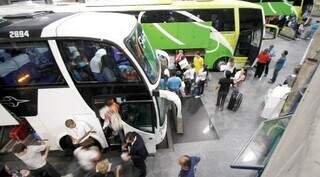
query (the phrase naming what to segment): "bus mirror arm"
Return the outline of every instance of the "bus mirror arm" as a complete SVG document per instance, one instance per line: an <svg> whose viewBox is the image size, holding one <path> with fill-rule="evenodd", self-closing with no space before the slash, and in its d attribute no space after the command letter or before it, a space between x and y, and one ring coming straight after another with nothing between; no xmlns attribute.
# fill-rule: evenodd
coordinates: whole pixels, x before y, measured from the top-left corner
<svg viewBox="0 0 320 177"><path fill-rule="evenodd" d="M159 90L153 90L152 93L153 96L158 97L160 96Z"/></svg>
<svg viewBox="0 0 320 177"><path fill-rule="evenodd" d="M271 40L276 38L279 32L279 27L275 25L269 24L265 24L265 29L269 29L270 32L272 36L270 37L268 37L264 36L263 39L266 40Z"/></svg>
<svg viewBox="0 0 320 177"><path fill-rule="evenodd" d="M167 90L158 90L159 94L160 97L172 102L173 102L176 108L176 113L175 120L174 120L176 124L176 132L179 133L183 133L183 122L181 108L181 101L178 95L177 94Z"/></svg>

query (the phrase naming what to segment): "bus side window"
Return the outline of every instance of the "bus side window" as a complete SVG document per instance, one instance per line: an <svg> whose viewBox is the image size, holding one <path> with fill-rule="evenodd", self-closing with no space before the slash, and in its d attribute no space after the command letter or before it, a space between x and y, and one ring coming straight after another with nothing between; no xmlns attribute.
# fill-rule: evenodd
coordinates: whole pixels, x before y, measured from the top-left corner
<svg viewBox="0 0 320 177"><path fill-rule="evenodd" d="M166 18L164 13L162 12L164 11L146 11L143 15L141 19L141 23L163 23L168 19L164 19Z"/></svg>
<svg viewBox="0 0 320 177"><path fill-rule="evenodd" d="M76 82L80 83L95 82L109 83L120 82L140 82L139 76L136 70L130 62L127 56L120 50L116 47L108 44L99 42L82 40L68 40L64 41L58 41L59 47L62 54L68 70Z"/></svg>
<svg viewBox="0 0 320 177"><path fill-rule="evenodd" d="M19 42L15 43L13 42L11 43L1 43L0 46L1 55L0 66L0 85L5 86L30 86L53 85L60 85L65 83L65 81L61 74L52 54L46 42Z"/></svg>
<svg viewBox="0 0 320 177"><path fill-rule="evenodd" d="M234 13L234 9L201 9L197 10L193 10L189 12L206 22L211 22L213 27L219 31L234 31L235 29Z"/></svg>
<svg viewBox="0 0 320 177"><path fill-rule="evenodd" d="M143 15L141 21L143 23L168 23L185 22L193 22L194 20L190 18L175 11L163 10L161 11L146 11Z"/></svg>

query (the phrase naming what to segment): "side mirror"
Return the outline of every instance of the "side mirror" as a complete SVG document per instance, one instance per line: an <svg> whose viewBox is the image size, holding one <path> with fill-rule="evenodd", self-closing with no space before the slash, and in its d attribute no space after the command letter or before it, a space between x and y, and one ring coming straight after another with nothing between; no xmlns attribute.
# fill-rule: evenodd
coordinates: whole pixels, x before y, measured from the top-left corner
<svg viewBox="0 0 320 177"><path fill-rule="evenodd" d="M270 24L265 24L265 33L263 38L264 40L268 40L275 39L277 37L279 30L278 26Z"/></svg>

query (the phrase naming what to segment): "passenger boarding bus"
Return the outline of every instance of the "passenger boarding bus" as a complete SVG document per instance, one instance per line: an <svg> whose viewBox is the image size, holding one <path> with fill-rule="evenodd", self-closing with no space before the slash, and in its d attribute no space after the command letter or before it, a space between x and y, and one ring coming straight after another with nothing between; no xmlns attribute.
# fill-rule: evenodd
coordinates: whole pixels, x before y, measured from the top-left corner
<svg viewBox="0 0 320 177"><path fill-rule="evenodd" d="M217 0L201 2L199 1L176 1L170 2L167 0L157 4L148 3L136 4L121 1L117 2L115 1L109 2L101 1L76 5L52 7L44 6L46 7L35 6L34 9L41 10L68 11L92 11L119 12L131 14L135 15L138 19L153 48L164 50L172 56L180 49L184 50L187 57L192 58L195 52L199 50L204 57L205 61L209 68L220 70L220 66L226 63L227 59L232 56L235 56L237 69L248 63L252 63L260 50L264 35L265 24L263 10L261 6L256 4L242 1L230 0ZM26 11L29 8L24 8L20 10ZM270 38L275 38L275 34ZM13 11L18 8L14 7Z"/></svg>
<svg viewBox="0 0 320 177"><path fill-rule="evenodd" d="M313 5L314 1L315 0L246 0L246 1L255 3L259 4L263 7L264 11L266 17L274 17L286 15L287 16L294 14L299 17L301 17L303 13L307 10L311 10L310 7L311 6Z"/></svg>
<svg viewBox="0 0 320 177"><path fill-rule="evenodd" d="M121 115L124 132L136 131L143 137L150 153L156 153L156 145L163 141L166 135L167 123L167 113L168 99L175 103L177 111L177 117L181 119L181 102L177 95L168 91L159 90L160 70L159 62L145 34L134 16L124 14L91 12L73 13L56 13L49 11L45 12L28 13L5 16L0 22L0 121L1 147L4 151L8 151L16 141L8 139L9 135L14 137L14 130L21 124L28 124L35 133L29 135L24 141L32 142L39 138L48 140L52 150L61 150L67 134L65 122L68 118L87 124L95 133L89 134L98 144L102 149L109 146L101 125L103 125L101 111L105 105L105 101L111 98L119 104L119 114ZM93 66L92 62L98 64Z"/></svg>
<svg viewBox="0 0 320 177"><path fill-rule="evenodd" d="M86 4L85 10L96 11L106 11L130 13L136 15L150 41L151 45L156 49L161 49L166 51L170 54L175 54L178 49L183 49L187 56L193 57L194 53L198 50L202 51L205 61L209 68L215 69L219 70L221 65L225 64L229 57L235 56L236 62L236 66L239 68L247 63L252 63L260 50L264 34L265 21L262 7L259 5L242 1L230 0L226 1L222 0L216 0L212 1L174 1L170 4L152 5L138 5L134 6L118 5L104 5L104 3L96 3Z"/></svg>

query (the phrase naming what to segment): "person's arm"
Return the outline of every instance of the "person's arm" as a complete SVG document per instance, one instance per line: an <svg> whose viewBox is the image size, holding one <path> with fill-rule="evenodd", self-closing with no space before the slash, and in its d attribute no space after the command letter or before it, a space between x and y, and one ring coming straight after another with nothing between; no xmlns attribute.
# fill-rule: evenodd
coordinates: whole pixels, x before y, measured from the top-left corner
<svg viewBox="0 0 320 177"><path fill-rule="evenodd" d="M49 142L45 142L45 146L44 144L45 148L45 151L43 155L43 156L46 160L48 158L48 154L50 149L50 147L48 143Z"/></svg>
<svg viewBox="0 0 320 177"><path fill-rule="evenodd" d="M87 131L84 135L84 136L80 138L77 140L76 141L78 145L81 141L83 141L90 133L94 133L97 131L95 131L91 129L92 130Z"/></svg>
<svg viewBox="0 0 320 177"><path fill-rule="evenodd" d="M189 74L190 71L188 68L183 74L185 78L187 74Z"/></svg>
<svg viewBox="0 0 320 177"><path fill-rule="evenodd" d="M201 158L197 156L193 156L192 158L194 159L195 164L194 165L198 164L200 162Z"/></svg>
<svg viewBox="0 0 320 177"><path fill-rule="evenodd" d="M140 160L144 160L144 157L133 147L131 147L131 149L128 155L129 155L129 159L133 160L137 160L140 161Z"/></svg>
<svg viewBox="0 0 320 177"><path fill-rule="evenodd" d="M44 152L46 149L47 143L46 142L42 142L42 144L40 145L33 145L28 148L32 148L32 151L37 152Z"/></svg>
<svg viewBox="0 0 320 177"><path fill-rule="evenodd" d="M91 162L92 160L92 163L96 164L97 162L101 160L101 154L98 148L99 147L94 147L96 146L92 147L91 147L94 152L92 155L93 155Z"/></svg>
<svg viewBox="0 0 320 177"><path fill-rule="evenodd" d="M216 88L217 91L221 86L221 81L220 79Z"/></svg>
<svg viewBox="0 0 320 177"><path fill-rule="evenodd" d="M118 177L120 177L122 168L121 164L120 166L119 164L116 168L115 176Z"/></svg>

